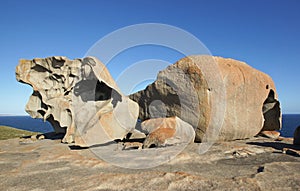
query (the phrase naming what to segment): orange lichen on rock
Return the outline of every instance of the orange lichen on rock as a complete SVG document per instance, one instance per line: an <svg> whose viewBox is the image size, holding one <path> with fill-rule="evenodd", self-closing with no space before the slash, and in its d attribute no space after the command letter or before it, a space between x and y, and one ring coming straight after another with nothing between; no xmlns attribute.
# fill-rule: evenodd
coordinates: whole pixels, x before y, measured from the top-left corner
<svg viewBox="0 0 300 191"><path fill-rule="evenodd" d="M181 120L180 118L176 117L171 117L167 118L155 118L147 120L142 123L142 128L147 131L149 132L149 133L144 142L143 145L144 148L148 148L152 146L158 146L156 147L164 146L170 144L184 143L188 143L194 140L195 134L194 130L191 125Z"/></svg>

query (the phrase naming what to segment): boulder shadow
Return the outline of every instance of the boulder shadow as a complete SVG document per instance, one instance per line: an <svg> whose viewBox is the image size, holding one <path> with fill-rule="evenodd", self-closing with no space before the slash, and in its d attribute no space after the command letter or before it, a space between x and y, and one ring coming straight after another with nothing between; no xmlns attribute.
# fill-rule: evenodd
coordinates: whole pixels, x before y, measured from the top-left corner
<svg viewBox="0 0 300 191"><path fill-rule="evenodd" d="M66 133L61 133L51 132L47 132L49 133L40 134L45 136L45 139L56 140L62 140L64 138L65 134Z"/></svg>
<svg viewBox="0 0 300 191"><path fill-rule="evenodd" d="M290 149L299 150L300 152L300 145L296 145L280 142L248 142L245 144L255 145L263 147L271 147L279 151L281 151L285 148Z"/></svg>
<svg viewBox="0 0 300 191"><path fill-rule="evenodd" d="M58 140L64 139L63 138L65 135L65 133L47 132L49 133L40 133L36 135L35 135L38 140L42 140L41 137L42 136L44 136L43 139ZM23 136L19 138L28 139L32 138L32 135L28 135L30 136Z"/></svg>
<svg viewBox="0 0 300 191"><path fill-rule="evenodd" d="M83 150L87 149L100 147L112 145L110 144L114 144L118 143L115 141L111 141L106 143L101 144L97 144L89 146L83 146L73 145L69 145L69 148L72 150Z"/></svg>

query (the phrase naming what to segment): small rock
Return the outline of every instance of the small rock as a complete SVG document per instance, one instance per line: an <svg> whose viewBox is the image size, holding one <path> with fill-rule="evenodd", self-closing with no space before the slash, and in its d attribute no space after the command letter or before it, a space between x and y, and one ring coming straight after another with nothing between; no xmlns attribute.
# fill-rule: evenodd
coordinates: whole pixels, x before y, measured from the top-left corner
<svg viewBox="0 0 300 191"><path fill-rule="evenodd" d="M150 133L146 138L143 144L143 148L148 148L153 145L157 146L161 146L177 144L182 143L189 143L194 140L195 136L195 132L192 126L189 124L181 120L180 118L176 117L171 117L167 118L156 118L147 120L142 123L142 129L146 131L149 131Z"/></svg>
<svg viewBox="0 0 300 191"><path fill-rule="evenodd" d="M233 152L233 156L237 158L241 158L251 156L249 155L254 155L254 153L250 151L245 149L240 149L242 150L237 150Z"/></svg>
<svg viewBox="0 0 300 191"><path fill-rule="evenodd" d="M31 137L29 138L21 138L19 139L19 143L20 145L31 144L35 142L35 140L32 140Z"/></svg>
<svg viewBox="0 0 300 191"><path fill-rule="evenodd" d="M274 140L277 141L281 141L285 142L292 143L294 139L289 137L284 137L280 136L276 139Z"/></svg>
<svg viewBox="0 0 300 191"><path fill-rule="evenodd" d="M44 135L40 135L36 137L39 139L37 140L44 140L45 138L45 136Z"/></svg>
<svg viewBox="0 0 300 191"><path fill-rule="evenodd" d="M124 143L123 144L123 149L122 150L137 149L139 150L142 149L143 144L139 142L126 142Z"/></svg>
<svg viewBox="0 0 300 191"><path fill-rule="evenodd" d="M274 140L276 141L283 141L284 139L285 138L280 136L276 139Z"/></svg>
<svg viewBox="0 0 300 191"><path fill-rule="evenodd" d="M300 157L300 151L294 149L288 148L283 148L283 153L286 154L287 154L295 156Z"/></svg>
<svg viewBox="0 0 300 191"><path fill-rule="evenodd" d="M280 132L276 131L262 131L257 135L261 136L273 139L278 139L280 135Z"/></svg>
<svg viewBox="0 0 300 191"><path fill-rule="evenodd" d="M37 136L38 135L33 135L29 138L33 141L36 141L38 139Z"/></svg>

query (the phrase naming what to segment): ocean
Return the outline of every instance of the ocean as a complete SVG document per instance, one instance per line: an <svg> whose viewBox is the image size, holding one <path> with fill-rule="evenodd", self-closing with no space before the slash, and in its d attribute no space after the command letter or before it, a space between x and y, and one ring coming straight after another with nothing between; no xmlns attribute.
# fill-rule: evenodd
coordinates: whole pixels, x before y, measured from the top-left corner
<svg viewBox="0 0 300 191"><path fill-rule="evenodd" d="M9 126L19 129L35 132L39 132L43 133L52 132L54 131L50 123L49 122L45 122L41 119L34 119L29 116L0 116L0 125Z"/></svg>
<svg viewBox="0 0 300 191"><path fill-rule="evenodd" d="M282 129L280 130L281 134L281 136L286 137L293 137L295 129L299 126L300 126L300 114L283 114L282 117Z"/></svg>
<svg viewBox="0 0 300 191"><path fill-rule="evenodd" d="M45 122L41 119L34 119L29 116L0 116L0 126L3 125L14 127L19 129L31 131L45 133L54 131L53 130L53 129L49 122ZM297 127L300 126L300 114L283 114L282 117L282 129L279 131L281 132L281 136L288 137L293 137L294 132Z"/></svg>

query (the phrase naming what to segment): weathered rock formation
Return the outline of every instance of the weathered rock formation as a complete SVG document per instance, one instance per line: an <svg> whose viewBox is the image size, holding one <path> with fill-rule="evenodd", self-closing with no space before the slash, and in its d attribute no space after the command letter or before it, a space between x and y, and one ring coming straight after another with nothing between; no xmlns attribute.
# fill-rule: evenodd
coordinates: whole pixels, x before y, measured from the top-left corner
<svg viewBox="0 0 300 191"><path fill-rule="evenodd" d="M218 57L202 56L190 56L180 60L159 73L155 82L151 84L145 89L129 96L132 99L138 103L140 107L139 119L146 120L150 118L177 116L183 120L189 123L195 128L196 136L196 141L205 141L205 134L210 131L215 131L207 128L216 126L215 121L211 121L212 116L211 107L212 101L218 102L212 99L211 94L217 95L223 93L215 90L212 83L208 84L206 77L198 64L212 60L218 65L219 71L210 71L209 75L212 76L220 72L222 77L226 92L225 104L220 102L220 107L225 106L225 110L224 119L217 120L224 120L223 124L218 133L218 140L229 140L249 138L256 135L263 130L279 130L281 127L281 113L274 83L269 76L251 67L245 63L235 60Z"/></svg>
<svg viewBox="0 0 300 191"><path fill-rule="evenodd" d="M25 109L33 118L42 118L49 121L57 133L66 133L63 142L69 143L74 142L78 145L84 146L106 143L116 139L122 139L130 134L130 139L144 138L144 134L135 128L138 115L146 126L157 124L149 133L143 145L147 147L153 144L158 146L167 144L172 141L176 143L185 142L187 135L194 136L194 132L191 132L188 123L194 128L196 141L207 141L213 133L218 135L218 140L229 140L249 138L257 134L261 131L268 131L279 130L281 126L281 115L279 103L273 81L269 76L239 61L217 57L205 56L191 56L182 59L159 73L156 81L144 90L131 95L130 99L122 94L106 68L100 61L92 57L82 59L70 60L64 57L51 57L43 59L21 60L16 69L16 76L18 81L31 85L34 90ZM212 61L216 64L219 71L209 70L206 74L201 66ZM222 113L221 109L212 108L212 102L221 108L225 107L223 116L216 120L215 116L216 112ZM221 82L224 86L224 92L216 88ZM213 100L221 96L223 100ZM156 123L161 120L164 125ZM217 73L221 75L220 79L217 78ZM182 137L181 141L175 138ZM208 81L208 75L212 80ZM138 102L139 106L134 101Z"/></svg>
<svg viewBox="0 0 300 191"><path fill-rule="evenodd" d="M143 144L144 148L148 148L153 145L158 146L162 146L178 144L185 143L187 144L193 141L195 137L195 132L192 126L186 122L182 121L180 118L176 117L170 117L168 118L157 118L149 119L145 121L141 124L141 128L145 131L147 131L148 136L146 138Z"/></svg>
<svg viewBox="0 0 300 191"><path fill-rule="evenodd" d="M300 126L299 126L295 129L293 143L295 145L300 145Z"/></svg>
<svg viewBox="0 0 300 191"><path fill-rule="evenodd" d="M107 69L100 61L93 57L89 57L82 59L70 60L65 57L60 57L56 56L43 59L38 58L31 60L21 60L16 69L16 77L18 81L32 86L33 92L26 106L26 111L34 118L42 118L50 122L57 133L66 133L63 142L71 143L75 141L79 145L91 145L105 143L117 139L123 139L128 133L134 129L138 114L138 104L122 94Z"/></svg>

